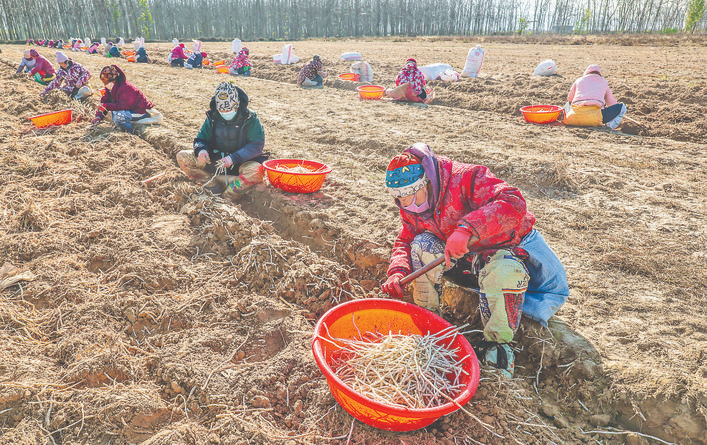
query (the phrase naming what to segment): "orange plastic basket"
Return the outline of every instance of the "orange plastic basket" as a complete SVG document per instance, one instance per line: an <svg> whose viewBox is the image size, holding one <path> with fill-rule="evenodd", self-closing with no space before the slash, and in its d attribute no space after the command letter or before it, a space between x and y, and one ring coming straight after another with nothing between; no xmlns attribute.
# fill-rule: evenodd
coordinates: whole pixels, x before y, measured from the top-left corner
<svg viewBox="0 0 707 445"><path fill-rule="evenodd" d="M286 192L295 193L312 193L318 191L324 182L326 177L333 169L320 162L294 159L276 159L264 162L263 166L267 172L268 179L270 184ZM298 173L286 171L295 167L302 167L310 171Z"/></svg>
<svg viewBox="0 0 707 445"><path fill-rule="evenodd" d="M385 88L381 86L371 85L365 85L357 87L357 91L359 92L359 96L363 99L381 99L385 93Z"/></svg>
<svg viewBox="0 0 707 445"><path fill-rule="evenodd" d="M339 79L347 81L354 81L358 82L360 78L360 74L350 73L339 74L338 77Z"/></svg>
<svg viewBox="0 0 707 445"><path fill-rule="evenodd" d="M225 60L219 60L221 61L217 61L213 63L213 66L221 66L225 65Z"/></svg>
<svg viewBox="0 0 707 445"><path fill-rule="evenodd" d="M202 65L209 66L210 64L210 60L208 59L203 59L202 63L204 64Z"/></svg>
<svg viewBox="0 0 707 445"><path fill-rule="evenodd" d="M56 126L63 125L70 123L72 119L72 109L68 109L60 111L52 112L36 116L30 117L29 118L35 125L36 127L41 128L52 126Z"/></svg>
<svg viewBox="0 0 707 445"><path fill-rule="evenodd" d="M123 51L123 55L126 56L131 56L136 55L136 51L132 51L127 50Z"/></svg>
<svg viewBox="0 0 707 445"><path fill-rule="evenodd" d="M216 68L218 73L222 73L227 74L229 70L229 68L227 67L220 66Z"/></svg>
<svg viewBox="0 0 707 445"><path fill-rule="evenodd" d="M127 62L136 62L136 57L134 56L128 56L126 59Z"/></svg>
<svg viewBox="0 0 707 445"><path fill-rule="evenodd" d="M329 365L339 349L335 343L325 340L330 338L359 339L364 332L399 333L425 335L438 332L451 326L447 321L433 313L416 305L392 299L361 299L343 303L327 311L316 324L313 335L312 348L316 362L325 376L333 396L342 407L355 418L373 427L393 431L410 431L426 427L442 416L452 413L471 399L478 386L480 375L479 365L472 347L463 335L457 335L450 344L445 343L445 347L451 350L458 349L457 360L463 360L460 382L464 387L454 400L457 404L449 402L442 405L424 409L401 408L374 401L356 392L342 381L334 372Z"/></svg>
<svg viewBox="0 0 707 445"><path fill-rule="evenodd" d="M526 106L521 108L520 110L523 114L525 121L533 123L544 124L551 123L557 121L562 110L562 107L553 105L535 105L533 106Z"/></svg>

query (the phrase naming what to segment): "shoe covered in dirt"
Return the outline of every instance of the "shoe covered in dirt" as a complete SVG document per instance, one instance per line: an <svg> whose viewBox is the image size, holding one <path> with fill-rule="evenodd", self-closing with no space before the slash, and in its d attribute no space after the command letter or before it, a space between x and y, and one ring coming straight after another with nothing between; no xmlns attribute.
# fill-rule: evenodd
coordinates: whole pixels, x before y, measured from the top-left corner
<svg viewBox="0 0 707 445"><path fill-rule="evenodd" d="M514 353L508 344L501 344L495 343L486 350L483 361L488 365L492 366L499 369L502 376L510 380L514 375Z"/></svg>

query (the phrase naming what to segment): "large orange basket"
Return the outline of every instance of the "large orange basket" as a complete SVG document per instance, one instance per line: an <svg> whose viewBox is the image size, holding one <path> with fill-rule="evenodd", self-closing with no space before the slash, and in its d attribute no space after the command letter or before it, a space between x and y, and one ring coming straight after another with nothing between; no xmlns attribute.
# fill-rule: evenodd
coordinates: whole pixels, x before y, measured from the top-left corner
<svg viewBox="0 0 707 445"><path fill-rule="evenodd" d="M132 55L134 56L130 56L126 57L126 61L129 62L136 62L136 56Z"/></svg>
<svg viewBox="0 0 707 445"><path fill-rule="evenodd" d="M132 51L126 50L121 53L125 56L131 56L136 55L136 51Z"/></svg>
<svg viewBox="0 0 707 445"><path fill-rule="evenodd" d="M553 105L534 105L532 106L526 106L521 108L520 110L523 114L525 121L533 123L544 124L551 123L557 121L562 110L562 107Z"/></svg>
<svg viewBox="0 0 707 445"><path fill-rule="evenodd" d="M456 335L452 341L446 340L444 346L450 350L458 349L456 358L463 361L460 382L464 386L453 402L425 409L415 409L392 406L372 400L360 394L347 385L335 374L330 365L339 349L335 343L326 340L331 338L360 339L362 333L371 332L417 335L435 334L451 326L447 321L433 313L416 305L392 299L361 299L343 303L327 311L319 320L314 329L312 348L315 360L325 376L333 396L342 407L355 418L373 427L393 431L410 431L426 427L442 416L452 413L469 401L478 387L480 372L478 361L472 347L462 334Z"/></svg>
<svg viewBox="0 0 707 445"><path fill-rule="evenodd" d="M360 74L350 73L339 74L338 77L339 79L347 81L353 81L358 82L360 78Z"/></svg>
<svg viewBox="0 0 707 445"><path fill-rule="evenodd" d="M227 74L229 70L229 67L220 66L218 67L217 68L217 72L220 73Z"/></svg>
<svg viewBox="0 0 707 445"><path fill-rule="evenodd" d="M217 61L213 63L213 66L221 66L225 65L225 60L219 60L221 61Z"/></svg>
<svg viewBox="0 0 707 445"><path fill-rule="evenodd" d="M36 127L41 128L52 126L56 126L63 125L70 123L72 119L72 109L61 110L63 111L52 112L27 118L34 123Z"/></svg>
<svg viewBox="0 0 707 445"><path fill-rule="evenodd" d="M333 169L322 163L314 161L291 159L276 159L263 162L263 166L267 172L268 179L270 184L286 192L295 193L312 193L318 191L324 182L326 177ZM301 167L309 172L295 172L287 171L297 167Z"/></svg>
<svg viewBox="0 0 707 445"><path fill-rule="evenodd" d="M381 99L385 93L385 88L381 86L371 85L365 85L357 87L357 91L359 92L359 96L363 99Z"/></svg>

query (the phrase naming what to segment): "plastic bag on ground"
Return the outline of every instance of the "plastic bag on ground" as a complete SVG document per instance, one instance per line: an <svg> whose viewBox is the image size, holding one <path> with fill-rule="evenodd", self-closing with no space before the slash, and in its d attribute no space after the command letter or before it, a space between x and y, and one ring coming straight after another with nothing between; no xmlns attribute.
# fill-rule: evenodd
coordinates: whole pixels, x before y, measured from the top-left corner
<svg viewBox="0 0 707 445"><path fill-rule="evenodd" d="M358 52L349 52L341 54L340 59L347 61L363 60L363 59L362 55Z"/></svg>
<svg viewBox="0 0 707 445"><path fill-rule="evenodd" d="M460 74L452 69L450 69L440 74L440 80L444 81L453 82L460 80Z"/></svg>
<svg viewBox="0 0 707 445"><path fill-rule="evenodd" d="M395 101L400 101L420 103L424 103L429 104L434 98L434 91L428 87L425 88L427 96L424 100L415 94L412 84L408 82L391 89L386 90L386 95Z"/></svg>
<svg viewBox="0 0 707 445"><path fill-rule="evenodd" d="M162 122L164 118L162 114L161 114L157 109L154 108L146 110L149 115L148 117L131 122L134 124L146 125L149 124L157 124ZM142 115L137 115L133 114L133 117L138 117Z"/></svg>
<svg viewBox="0 0 707 445"><path fill-rule="evenodd" d="M355 74L359 74L359 82L373 82L373 71L370 64L366 62L360 61L358 62L354 62L351 66L351 72Z"/></svg>
<svg viewBox="0 0 707 445"><path fill-rule="evenodd" d="M231 52L231 53L236 54L237 54L241 51L242 47L242 43L240 39L236 38L232 41Z"/></svg>
<svg viewBox="0 0 707 445"><path fill-rule="evenodd" d="M550 76L555 74L557 70L557 64L553 60L549 59L540 63L536 68L533 75L544 76Z"/></svg>
<svg viewBox="0 0 707 445"><path fill-rule="evenodd" d="M294 54L293 49L293 44L287 44L283 46L282 53L277 57L279 55L274 55L273 58L274 63L287 64L292 64L298 62L300 59Z"/></svg>
<svg viewBox="0 0 707 445"><path fill-rule="evenodd" d="M461 74L461 77L474 78L478 77L478 75L481 69L485 55L485 51L478 44L475 48L471 48L468 53L464 69Z"/></svg>
<svg viewBox="0 0 707 445"><path fill-rule="evenodd" d="M451 65L442 63L436 63L418 67L423 74L426 81L435 80L439 78L441 74L447 70L453 70L453 67Z"/></svg>

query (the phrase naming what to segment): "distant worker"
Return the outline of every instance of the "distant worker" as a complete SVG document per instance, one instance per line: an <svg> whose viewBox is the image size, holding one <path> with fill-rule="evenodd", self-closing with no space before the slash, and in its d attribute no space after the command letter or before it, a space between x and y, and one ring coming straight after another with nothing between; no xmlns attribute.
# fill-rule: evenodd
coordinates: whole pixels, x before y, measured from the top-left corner
<svg viewBox="0 0 707 445"><path fill-rule="evenodd" d="M413 58L406 59L406 64L399 73L395 81L396 86L400 86L409 83L413 90L414 95L423 100L427 98L426 88L425 90L426 83L424 75L417 66L417 61Z"/></svg>
<svg viewBox="0 0 707 445"><path fill-rule="evenodd" d="M151 59L148 57L146 49L144 45L137 50L136 57L136 62L139 63L151 63Z"/></svg>
<svg viewBox="0 0 707 445"><path fill-rule="evenodd" d="M312 60L303 66L298 76L297 85L302 86L323 86L323 77L327 77L327 73L323 71L323 64L319 55L314 55Z"/></svg>
<svg viewBox="0 0 707 445"><path fill-rule="evenodd" d="M598 65L590 65L585 71L583 76L575 81L571 88L567 99L568 103L565 107L566 118L562 121L565 125L582 126L599 126L603 124L612 129L616 129L620 124L627 110L625 104L617 102L613 95L606 79L602 77L601 70Z"/></svg>
<svg viewBox="0 0 707 445"><path fill-rule="evenodd" d="M189 58L185 55L184 50L185 46L184 43L179 43L171 52L169 57L169 61L172 67L184 67L185 60Z"/></svg>
<svg viewBox="0 0 707 445"><path fill-rule="evenodd" d="M24 70L24 73L29 73L35 65L35 60L32 58L30 49L25 49L23 55L23 57L16 71L16 74L21 74Z"/></svg>
<svg viewBox="0 0 707 445"><path fill-rule="evenodd" d="M55 75L55 69L49 61L44 57L39 54L35 49L30 50L30 54L34 61L35 61L35 65L30 72L30 75L34 76L35 80L42 85L46 85L54 79Z"/></svg>
<svg viewBox="0 0 707 445"><path fill-rule="evenodd" d="M252 65L249 59L249 51L247 47L243 47L238 54L233 60L229 68L229 74L233 75L237 75L250 76L252 67Z"/></svg>

